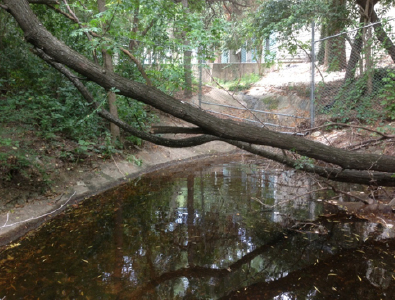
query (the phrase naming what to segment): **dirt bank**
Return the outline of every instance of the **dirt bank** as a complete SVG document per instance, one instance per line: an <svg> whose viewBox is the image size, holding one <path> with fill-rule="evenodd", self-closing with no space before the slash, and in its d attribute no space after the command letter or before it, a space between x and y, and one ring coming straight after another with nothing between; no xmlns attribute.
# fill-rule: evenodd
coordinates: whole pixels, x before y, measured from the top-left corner
<svg viewBox="0 0 395 300"><path fill-rule="evenodd" d="M212 142L201 146L182 149L175 149L146 144L144 148L133 156L142 165L138 166L135 161L126 160L122 155L115 155L106 160L97 160L89 171L82 165L75 165L74 169L68 168L58 177L59 181L55 183L49 196L40 196L27 200L11 209L0 214L0 247L8 244L61 212L70 205L74 205L88 197L128 181L144 174L167 167L188 162L201 163L211 163L221 160L227 160L240 156L242 152L234 147L222 142Z"/></svg>

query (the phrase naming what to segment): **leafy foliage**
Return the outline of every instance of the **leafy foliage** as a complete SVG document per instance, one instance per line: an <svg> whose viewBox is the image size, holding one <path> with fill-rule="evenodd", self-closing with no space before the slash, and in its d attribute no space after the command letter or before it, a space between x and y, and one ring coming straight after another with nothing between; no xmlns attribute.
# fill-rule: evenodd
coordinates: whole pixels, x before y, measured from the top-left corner
<svg viewBox="0 0 395 300"><path fill-rule="evenodd" d="M394 120L395 118L395 71L393 70L392 70L388 72L387 76L381 80L385 83L381 93L380 98L382 99L381 104L387 112L387 117L392 120Z"/></svg>
<svg viewBox="0 0 395 300"><path fill-rule="evenodd" d="M334 105L328 110L325 111L329 113L335 118L338 119L342 122L347 122L353 119L358 119L365 122L374 122L380 119L387 118L394 118L394 94L393 90L395 86L393 79L393 71L388 69L381 68L377 68L364 73L363 75L353 80L349 80L336 95ZM373 87L375 88L371 91L368 90L368 81L371 77ZM387 117L382 110L374 109L380 105L380 103L387 112Z"/></svg>

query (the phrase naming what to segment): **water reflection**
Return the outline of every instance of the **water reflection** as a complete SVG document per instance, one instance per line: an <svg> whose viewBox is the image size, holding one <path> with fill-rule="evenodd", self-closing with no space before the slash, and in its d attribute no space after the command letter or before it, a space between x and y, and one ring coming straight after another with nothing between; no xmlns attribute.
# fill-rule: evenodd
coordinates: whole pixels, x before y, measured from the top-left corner
<svg viewBox="0 0 395 300"><path fill-rule="evenodd" d="M394 294L395 244L391 238L394 233L391 227L367 222L357 217L344 214L343 219L319 216L326 213L324 204L315 200L323 195L309 192L315 189L310 179L291 171L267 170L265 165L241 164L227 164L189 172L158 172L88 200L80 208L70 212L46 225L33 235L21 241L21 245L1 253L0 299L255 299L391 299Z"/></svg>

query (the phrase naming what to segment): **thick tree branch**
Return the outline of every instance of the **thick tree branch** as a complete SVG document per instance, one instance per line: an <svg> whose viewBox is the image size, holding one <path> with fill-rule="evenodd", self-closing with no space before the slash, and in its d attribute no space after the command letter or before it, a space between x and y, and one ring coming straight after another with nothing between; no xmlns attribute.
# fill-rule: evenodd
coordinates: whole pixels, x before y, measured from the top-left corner
<svg viewBox="0 0 395 300"><path fill-rule="evenodd" d="M183 139L169 139L157 136L138 130L126 123L110 114L107 110L101 109L99 104L95 101L93 97L90 93L77 77L69 70L59 63L56 62L41 50L35 48L34 52L41 58L67 77L74 85L88 102L91 103L99 115L105 119L117 125L121 128L139 138L163 146L180 148L200 145L211 141L218 140L228 143L254 154L276 161L292 168L294 168L298 162L294 159L292 159L285 155L281 155L262 149L250 144L238 141L223 139L208 135L203 135L195 137ZM337 181L346 181L356 183L368 184L373 182L378 185L395 186L395 178L391 177L390 173L350 170L344 170L332 168L326 168L310 164L301 165L301 170L321 176L325 178ZM194 130L201 130L198 128L186 128L187 131Z"/></svg>
<svg viewBox="0 0 395 300"><path fill-rule="evenodd" d="M324 178L336 181L366 184L376 184L380 186L395 186L395 178L391 176L394 173L382 172L376 172L368 170L355 170L343 169L332 167L324 167L313 164L302 164L295 159L293 159L288 156L278 154L250 144L237 141L232 141L226 140L226 142L246 151L275 161L292 168L298 165L300 170L310 173L316 174Z"/></svg>
<svg viewBox="0 0 395 300"><path fill-rule="evenodd" d="M163 126L152 126L151 128L151 132L154 134L165 134L169 133L178 134L202 134L206 133L201 129L197 127L185 127Z"/></svg>
<svg viewBox="0 0 395 300"><path fill-rule="evenodd" d="M392 41L383 28L382 24L376 22L379 22L379 19L374 9L372 10L371 21L373 23L377 23L373 26L378 39L383 45L386 50L391 57L394 63L395 63L395 46Z"/></svg>

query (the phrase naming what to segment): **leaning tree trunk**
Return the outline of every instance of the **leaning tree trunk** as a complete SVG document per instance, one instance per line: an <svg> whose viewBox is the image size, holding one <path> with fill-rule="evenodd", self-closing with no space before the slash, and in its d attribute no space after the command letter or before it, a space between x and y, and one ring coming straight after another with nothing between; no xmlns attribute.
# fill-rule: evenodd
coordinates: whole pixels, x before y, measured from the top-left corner
<svg viewBox="0 0 395 300"><path fill-rule="evenodd" d="M357 65L360 58L362 48L363 44L363 28L361 27L357 32L354 39L354 44L353 42L349 60L346 70L346 72L344 82L349 82L349 81L354 79ZM360 24L363 24L364 20L364 16L361 16L360 20Z"/></svg>
<svg viewBox="0 0 395 300"><path fill-rule="evenodd" d="M371 18L372 23L378 23L374 25L373 25L375 32L376 35L378 39L391 57L394 63L395 63L395 46L392 41L383 28L382 24L376 22L379 22L379 19L374 9L373 9L372 13Z"/></svg>
<svg viewBox="0 0 395 300"><path fill-rule="evenodd" d="M278 132L248 124L241 124L231 120L221 119L187 103L176 99L154 88L128 79L111 72L107 72L103 67L86 58L86 57L70 48L47 31L30 8L28 2L24 0L3 0L3 7L13 15L24 33L26 41L32 44L37 52L47 57L46 61L51 64L64 65L108 90L112 88L117 89L119 94L135 99L197 126L209 135L196 138L205 142L215 139L220 139L230 143L238 143L238 147L259 153L258 148L252 145L265 145L285 150L292 150L294 153L337 165L339 167L330 167L340 175L357 172L363 175L366 183L376 180L376 174L381 175L388 185L395 185L395 179L393 175L395 168L395 157L391 156L363 153L357 153L329 146L303 138ZM120 125L119 120L108 114L107 118ZM72 80L78 80L72 73L68 79ZM155 137L153 140L160 142L164 139ZM135 130L129 126L131 131ZM284 155L284 160L288 159ZM99 113L104 114L101 110Z"/></svg>

